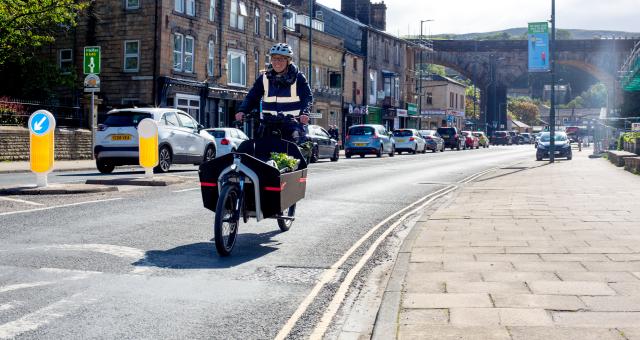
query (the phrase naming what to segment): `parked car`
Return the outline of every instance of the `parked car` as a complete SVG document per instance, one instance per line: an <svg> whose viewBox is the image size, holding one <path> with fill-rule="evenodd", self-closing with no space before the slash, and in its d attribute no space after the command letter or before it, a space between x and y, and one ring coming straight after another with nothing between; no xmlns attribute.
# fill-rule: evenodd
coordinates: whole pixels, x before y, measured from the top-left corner
<svg viewBox="0 0 640 340"><path fill-rule="evenodd" d="M531 134L529 133L521 133L520 136L524 144L529 144L533 143L533 138Z"/></svg>
<svg viewBox="0 0 640 340"><path fill-rule="evenodd" d="M444 140L440 136L436 130L419 130L420 134L425 141L427 149L431 150L433 153L438 151L443 152L445 147L444 144Z"/></svg>
<svg viewBox="0 0 640 340"><path fill-rule="evenodd" d="M554 135L555 146L554 147L554 157L562 157L568 160L572 160L572 152L570 142L568 136L563 132L557 131ZM545 132L541 134L540 139L537 146L536 156L536 160L540 161L545 158L549 158L549 150L551 138L549 132Z"/></svg>
<svg viewBox="0 0 640 340"><path fill-rule="evenodd" d="M474 135L471 131L462 131L463 136L465 136L465 144L466 148L467 148L474 149L472 148L478 149L479 147L479 138Z"/></svg>
<svg viewBox="0 0 640 340"><path fill-rule="evenodd" d="M325 129L317 125L306 125L305 128L308 138L313 144L310 162L314 163L321 159L329 158L332 162L338 161L339 157L339 146L337 140L331 137Z"/></svg>
<svg viewBox="0 0 640 340"><path fill-rule="evenodd" d="M349 159L352 155L357 154L363 157L368 154L374 154L378 157L381 157L383 153L387 153L391 157L393 157L395 152L395 142L391 135L384 126L375 124L362 124L349 127L345 140L345 157Z"/></svg>
<svg viewBox="0 0 640 340"><path fill-rule="evenodd" d="M522 144L522 139L517 131L508 131L509 135L510 135L512 144L516 144L517 145Z"/></svg>
<svg viewBox="0 0 640 340"><path fill-rule="evenodd" d="M576 126L567 126L565 129L565 133L566 133L571 143L577 143L581 135L581 132L580 127Z"/></svg>
<svg viewBox="0 0 640 340"><path fill-rule="evenodd" d="M140 121L146 118L153 119L158 125L158 141L159 163L154 170L160 172L168 172L172 164L200 164L215 157L217 151L214 137L208 133L189 115L183 111L171 108L132 108L128 109L118 109L109 111L104 122L98 126L94 151L98 170L102 173L110 173L114 170L115 166L139 164L138 137L137 127Z"/></svg>
<svg viewBox="0 0 640 340"><path fill-rule="evenodd" d="M479 145L483 147L484 148L489 148L490 144L489 138L485 135L485 133L481 131L476 131L478 132L473 132L473 135L477 137L479 140Z"/></svg>
<svg viewBox="0 0 640 340"><path fill-rule="evenodd" d="M399 129L393 131L393 138L395 142L395 149L398 154L401 154L403 151L410 152L414 154L418 152L426 153L426 144L424 140L420 135L417 130L413 129Z"/></svg>
<svg viewBox="0 0 640 340"><path fill-rule="evenodd" d="M512 143L511 135L506 131L495 131L492 136L491 140L491 144L498 145L511 145Z"/></svg>
<svg viewBox="0 0 640 340"><path fill-rule="evenodd" d="M219 157L226 154L236 151L241 143L250 139L242 130L235 128L210 128L204 130L215 138L216 144L218 149L216 156Z"/></svg>
<svg viewBox="0 0 640 340"><path fill-rule="evenodd" d="M444 141L445 147L448 148L455 149L459 151L460 149L465 147L465 142L466 138L458 132L457 128L453 127L438 127L437 131Z"/></svg>

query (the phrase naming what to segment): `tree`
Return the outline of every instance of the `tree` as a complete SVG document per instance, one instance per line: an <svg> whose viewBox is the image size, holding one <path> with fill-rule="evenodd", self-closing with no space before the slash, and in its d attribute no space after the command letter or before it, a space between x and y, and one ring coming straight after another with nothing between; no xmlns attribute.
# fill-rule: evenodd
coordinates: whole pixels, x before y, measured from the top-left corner
<svg viewBox="0 0 640 340"><path fill-rule="evenodd" d="M476 88L476 92L475 94L476 98L475 113L474 112L474 86L468 86L465 91L465 116L471 119L480 119L480 107L479 102L480 94L480 90Z"/></svg>
<svg viewBox="0 0 640 340"><path fill-rule="evenodd" d="M526 97L520 97L516 98L509 98L508 103L508 112L509 116L529 125L536 125L540 114L539 108L536 102L530 98Z"/></svg>
<svg viewBox="0 0 640 340"><path fill-rule="evenodd" d="M583 92L572 100L566 105L560 106L558 107L565 108L592 108L607 107L607 89L605 85L601 83L597 83L589 88L589 89Z"/></svg>
<svg viewBox="0 0 640 340"><path fill-rule="evenodd" d="M1 0L0 5L0 66L4 65L8 60L23 61L32 56L44 43L50 43L54 41L54 35L62 30L69 29L76 25L79 12L85 8L89 0Z"/></svg>

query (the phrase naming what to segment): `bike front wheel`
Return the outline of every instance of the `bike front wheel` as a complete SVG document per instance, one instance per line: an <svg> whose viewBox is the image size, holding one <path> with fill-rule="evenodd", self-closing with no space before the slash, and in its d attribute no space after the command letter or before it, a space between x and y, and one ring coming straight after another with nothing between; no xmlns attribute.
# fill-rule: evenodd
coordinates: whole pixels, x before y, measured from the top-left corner
<svg viewBox="0 0 640 340"><path fill-rule="evenodd" d="M237 185L230 184L223 186L217 203L214 224L214 239L217 252L221 256L226 256L230 255L234 247L237 235L239 223L239 218L240 214L236 213L236 209L240 209L238 202L240 195L240 190Z"/></svg>

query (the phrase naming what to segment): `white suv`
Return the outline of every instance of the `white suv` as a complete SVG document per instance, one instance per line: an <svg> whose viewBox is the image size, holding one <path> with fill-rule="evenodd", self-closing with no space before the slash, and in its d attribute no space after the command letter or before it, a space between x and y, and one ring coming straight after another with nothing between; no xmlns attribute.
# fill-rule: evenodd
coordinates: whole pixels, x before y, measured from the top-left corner
<svg viewBox="0 0 640 340"><path fill-rule="evenodd" d="M158 172L167 172L172 163L191 164L199 164L216 157L216 146L214 138L209 134L189 115L183 111L171 108L134 108L130 109L119 109L108 112L106 120L98 126L94 151L98 170L102 173L111 173L117 165L134 165L139 164L138 155L138 139L137 126L142 119L149 118L155 120L158 125L158 140L159 164L154 170Z"/></svg>

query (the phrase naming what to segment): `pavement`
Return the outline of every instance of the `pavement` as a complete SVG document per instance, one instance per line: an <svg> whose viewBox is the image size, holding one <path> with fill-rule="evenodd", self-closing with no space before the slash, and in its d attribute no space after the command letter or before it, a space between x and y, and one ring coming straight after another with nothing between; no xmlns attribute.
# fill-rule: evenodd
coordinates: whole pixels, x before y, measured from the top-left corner
<svg viewBox="0 0 640 340"><path fill-rule="evenodd" d="M560 160L555 163L529 161L488 174L471 183L464 185L434 212L421 217L403 243L385 291L373 333L375 339L640 339L640 177L613 166L605 159L589 159L590 150L584 149L570 161Z"/></svg>

